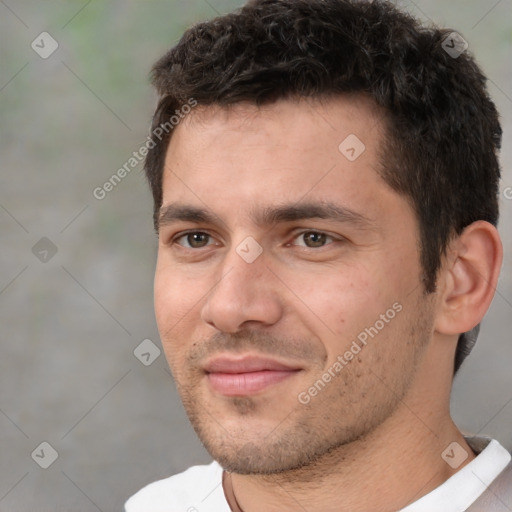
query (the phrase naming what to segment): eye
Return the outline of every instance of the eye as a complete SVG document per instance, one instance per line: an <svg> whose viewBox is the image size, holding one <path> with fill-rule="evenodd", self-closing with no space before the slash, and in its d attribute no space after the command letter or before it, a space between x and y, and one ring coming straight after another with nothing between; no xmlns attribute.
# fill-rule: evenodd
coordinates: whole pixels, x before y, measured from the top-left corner
<svg viewBox="0 0 512 512"><path fill-rule="evenodd" d="M174 242L183 247L192 249L196 249L205 247L212 244L208 242L213 242L212 238L209 234L202 232L189 232L181 235L175 238Z"/></svg>
<svg viewBox="0 0 512 512"><path fill-rule="evenodd" d="M334 238L322 232L313 231L301 232L294 240L302 241L302 243L292 243L292 245L296 245L304 247L313 248L317 248L322 247L334 241Z"/></svg>

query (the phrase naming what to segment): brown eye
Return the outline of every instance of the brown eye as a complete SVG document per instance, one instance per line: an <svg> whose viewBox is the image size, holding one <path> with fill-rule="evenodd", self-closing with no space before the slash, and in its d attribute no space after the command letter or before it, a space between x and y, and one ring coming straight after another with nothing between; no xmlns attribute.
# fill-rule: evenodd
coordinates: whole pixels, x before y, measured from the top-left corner
<svg viewBox="0 0 512 512"><path fill-rule="evenodd" d="M294 245L302 246L310 248L317 248L322 247L328 243L332 242L333 238L327 234L320 232L311 231L307 232L302 232L296 239L296 240L303 243L298 243Z"/></svg>
<svg viewBox="0 0 512 512"><path fill-rule="evenodd" d="M304 240L307 246L312 247L317 247L322 246L325 244L326 236L325 234L312 232L311 233L307 233L302 236L304 236Z"/></svg>
<svg viewBox="0 0 512 512"><path fill-rule="evenodd" d="M195 249L204 247L208 245L211 238L207 233L199 232L193 232L182 235L176 239L176 242L184 247L189 248Z"/></svg>

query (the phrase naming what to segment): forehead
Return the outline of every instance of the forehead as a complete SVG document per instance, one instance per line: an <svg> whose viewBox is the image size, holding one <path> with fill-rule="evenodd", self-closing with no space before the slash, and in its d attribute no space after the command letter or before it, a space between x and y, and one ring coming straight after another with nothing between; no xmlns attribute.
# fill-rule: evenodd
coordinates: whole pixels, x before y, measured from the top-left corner
<svg viewBox="0 0 512 512"><path fill-rule="evenodd" d="M175 128L167 151L163 179L163 206L176 202L191 204L204 209L221 210L227 214L236 208L240 215L246 213L256 217L255 210L280 203L295 203L306 200L336 203L353 210L366 202L370 210L386 200L400 198L379 176L380 152L383 139L383 114L369 98L359 95L317 100L295 99L281 100L269 105L259 106L243 103L228 107L210 106L198 106Z"/></svg>
<svg viewBox="0 0 512 512"><path fill-rule="evenodd" d="M224 137L230 135L230 139L243 138L245 142L262 143L268 148L295 144L299 153L316 148L320 150L339 150L337 145L350 135L356 135L364 143L374 146L382 138L385 116L385 112L370 96L361 94L348 94L343 96L311 98L290 98L259 106L246 102L226 106L214 105L196 107L180 123L175 130L168 149L171 154L177 147L182 145L192 135L196 136L195 144L199 142L206 146L210 143L215 143L217 152L228 147L230 140ZM247 134L251 136L251 141L246 139Z"/></svg>

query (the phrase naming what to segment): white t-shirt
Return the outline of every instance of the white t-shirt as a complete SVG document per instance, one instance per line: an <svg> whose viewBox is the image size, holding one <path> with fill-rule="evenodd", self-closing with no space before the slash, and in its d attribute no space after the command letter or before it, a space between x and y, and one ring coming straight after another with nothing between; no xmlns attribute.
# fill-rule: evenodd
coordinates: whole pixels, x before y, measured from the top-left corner
<svg viewBox="0 0 512 512"><path fill-rule="evenodd" d="M193 466L184 472L148 485L130 498L125 505L125 512L230 512L230 508L224 494L222 482L223 469L216 461L203 466ZM486 488L484 482L488 485L502 472L511 459L511 454L495 440L474 437L466 439L473 449L476 444L487 444L477 457L441 485L415 502L398 512L430 512L442 510L444 512L463 512L479 498Z"/></svg>

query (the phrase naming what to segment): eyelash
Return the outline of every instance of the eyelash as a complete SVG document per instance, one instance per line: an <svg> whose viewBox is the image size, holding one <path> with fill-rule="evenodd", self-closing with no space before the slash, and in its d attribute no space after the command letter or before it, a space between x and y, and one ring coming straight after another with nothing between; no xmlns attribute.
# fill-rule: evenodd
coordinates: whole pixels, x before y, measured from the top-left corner
<svg viewBox="0 0 512 512"><path fill-rule="evenodd" d="M309 247L306 245L302 245L287 243L286 246L296 245L296 246L305 248L306 249L320 249L329 245L336 241L342 241L342 238L337 238L322 231L318 231L309 229L311 230L304 230L300 232L295 234L292 240L295 240L303 235L308 234L325 235L327 239L331 239L331 242L326 244L319 247ZM216 244L208 244L202 247L196 248L191 247L187 247L177 242L181 239L185 238L190 235L198 234L201 235L205 235L211 239L213 239L212 235L206 232L200 231L188 231L179 234L171 240L171 245L175 244L179 245L185 249L192 250L197 250L205 248L211 245L218 245Z"/></svg>

